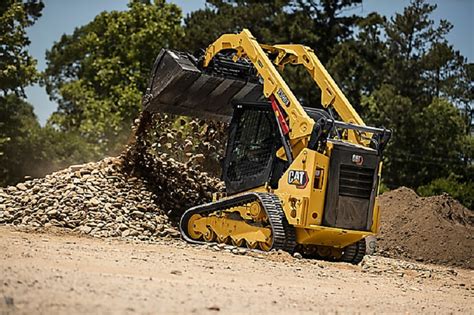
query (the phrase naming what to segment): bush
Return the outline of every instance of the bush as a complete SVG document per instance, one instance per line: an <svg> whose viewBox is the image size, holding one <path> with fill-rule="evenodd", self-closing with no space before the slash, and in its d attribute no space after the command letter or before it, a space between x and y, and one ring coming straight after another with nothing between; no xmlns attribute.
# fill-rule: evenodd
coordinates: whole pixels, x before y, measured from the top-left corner
<svg viewBox="0 0 474 315"><path fill-rule="evenodd" d="M470 210L473 210L474 206L474 183L471 181L463 182L459 182L455 176L450 176L446 178L439 178L434 180L430 183L424 186L420 186L417 190L418 194L422 196L428 196L439 195L445 193L447 193L459 201Z"/></svg>
<svg viewBox="0 0 474 315"><path fill-rule="evenodd" d="M383 180L382 180L379 185L379 195L380 195L386 192L390 191L390 188L385 184Z"/></svg>

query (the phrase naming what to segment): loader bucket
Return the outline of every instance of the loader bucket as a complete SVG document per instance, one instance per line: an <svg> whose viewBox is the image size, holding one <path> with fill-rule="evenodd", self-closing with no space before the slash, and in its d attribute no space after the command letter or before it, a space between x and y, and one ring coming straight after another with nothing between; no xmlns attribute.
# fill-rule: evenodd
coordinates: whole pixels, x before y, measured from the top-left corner
<svg viewBox="0 0 474 315"><path fill-rule="evenodd" d="M237 77L230 72L230 75L222 74L213 74L209 71L204 72L198 68L196 58L186 53L162 49L155 62L149 87L144 98L144 109L151 112L162 112L195 117L203 119L214 119L229 122L233 112L232 101L258 101L263 99L263 86L257 82Z"/></svg>

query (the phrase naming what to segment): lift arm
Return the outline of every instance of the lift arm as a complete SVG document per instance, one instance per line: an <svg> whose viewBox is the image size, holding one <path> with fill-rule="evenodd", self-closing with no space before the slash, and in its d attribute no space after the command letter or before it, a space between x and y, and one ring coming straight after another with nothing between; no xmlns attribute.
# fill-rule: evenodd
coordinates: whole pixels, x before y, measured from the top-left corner
<svg viewBox="0 0 474 315"><path fill-rule="evenodd" d="M213 58L222 50L236 50L236 60L242 57L247 57L254 65L262 79L263 83L263 95L273 101L271 105L275 106L274 99L278 102L280 108L285 112L288 117L289 131L289 138L294 146L300 141L305 147L312 132L315 123L307 114L274 65L260 45L248 30L244 29L240 34L227 34L223 35L208 47L205 54L203 66L207 67Z"/></svg>
<svg viewBox="0 0 474 315"><path fill-rule="evenodd" d="M315 82L321 90L321 99L323 107L333 106L344 122L365 126L365 124L362 119L347 99L320 61L311 48L303 45L293 45L262 45L262 48L273 53L278 53L278 57L274 61L282 70L286 64L303 65L307 70Z"/></svg>
<svg viewBox="0 0 474 315"><path fill-rule="evenodd" d="M303 65L306 69L321 91L321 104L326 108L332 105L343 121L347 123L361 126L365 126L365 123L347 99L334 80L322 64L312 49L306 46L289 44L290 45L260 45L264 50L277 55L273 61L282 71L286 64L299 65ZM368 140L372 135L371 133L363 132L362 135L353 130L348 130L348 138L350 141L364 145L368 145Z"/></svg>
<svg viewBox="0 0 474 315"><path fill-rule="evenodd" d="M224 34L207 48L203 65L207 67L216 54L223 50L233 50L237 52L235 58L247 57L254 65L262 79L264 88L263 94L271 100L277 100L280 106L285 112L289 121L289 138L293 145L299 143L306 146L314 126L314 122L307 114L274 65L275 64L283 71L285 64L303 65L317 85L321 90L321 103L325 107L333 106L343 121L353 125L365 126L364 122L319 60L312 49L303 45L260 45L248 30L244 29L240 34ZM348 138L351 142L367 145L367 138L371 137L370 133L363 134L366 139L361 139L360 135L353 130L348 130ZM270 60L266 52L278 55L274 60ZM284 122L280 116L280 122L285 130ZM272 104L276 111L275 104Z"/></svg>

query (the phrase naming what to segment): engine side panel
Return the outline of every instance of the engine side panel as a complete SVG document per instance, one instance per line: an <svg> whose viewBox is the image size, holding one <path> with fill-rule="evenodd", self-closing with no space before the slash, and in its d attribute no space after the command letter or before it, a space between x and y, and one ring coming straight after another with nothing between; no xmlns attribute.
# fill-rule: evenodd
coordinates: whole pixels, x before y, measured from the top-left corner
<svg viewBox="0 0 474 315"><path fill-rule="evenodd" d="M377 155L375 150L365 149L349 144L341 142L332 142L331 159L329 170L329 181L327 186L325 208L323 220L323 226L363 231L370 231L373 223L373 214L374 204L377 192L378 182L378 170L380 162L380 156Z"/></svg>

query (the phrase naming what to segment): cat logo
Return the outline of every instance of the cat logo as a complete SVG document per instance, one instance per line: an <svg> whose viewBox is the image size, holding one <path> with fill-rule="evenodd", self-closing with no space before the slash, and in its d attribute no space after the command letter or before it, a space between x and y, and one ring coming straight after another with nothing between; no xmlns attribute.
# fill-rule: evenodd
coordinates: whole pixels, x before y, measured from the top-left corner
<svg viewBox="0 0 474 315"><path fill-rule="evenodd" d="M362 165L364 161L363 156L355 154L353 154L352 157L352 162L357 165L360 166Z"/></svg>
<svg viewBox="0 0 474 315"><path fill-rule="evenodd" d="M295 185L296 185L296 187L300 189L304 189L306 186L308 182L308 176L306 171L292 170L290 170L288 174L288 184Z"/></svg>

